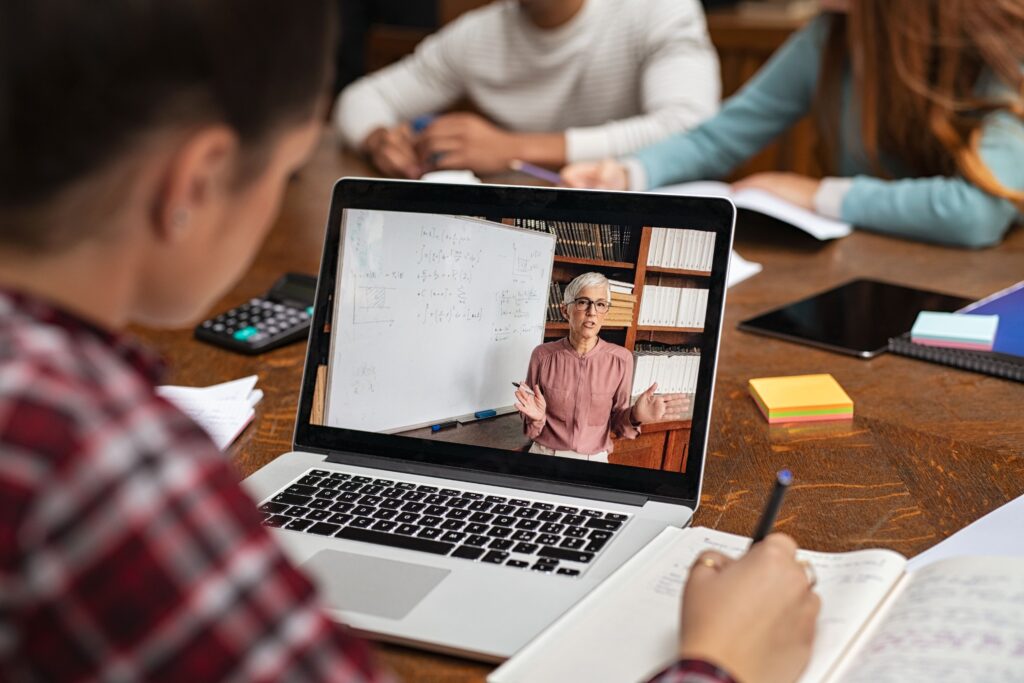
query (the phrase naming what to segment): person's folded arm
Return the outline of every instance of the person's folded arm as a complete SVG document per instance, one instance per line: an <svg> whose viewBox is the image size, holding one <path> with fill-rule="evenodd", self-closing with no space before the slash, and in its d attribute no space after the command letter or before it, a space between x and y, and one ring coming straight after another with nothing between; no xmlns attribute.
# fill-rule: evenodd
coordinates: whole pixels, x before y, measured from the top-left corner
<svg viewBox="0 0 1024 683"><path fill-rule="evenodd" d="M334 121L345 142L354 149L361 149L370 133L380 128L389 128L424 114L433 113L448 108L465 93L464 77L459 65L463 63L461 46L465 44L465 22L457 20L421 42L414 53L396 63L356 81L342 91L335 104Z"/></svg>
<svg viewBox="0 0 1024 683"><path fill-rule="evenodd" d="M644 17L647 41L640 81L642 114L596 126L569 128L566 132L566 155L568 163L622 156L659 141L674 133L691 129L717 112L720 95L720 76L717 56L708 36L703 10L697 0L659 0Z"/></svg>
<svg viewBox="0 0 1024 683"><path fill-rule="evenodd" d="M854 178L840 199L840 218L857 226L880 232L919 240L964 247L979 248L997 244L1011 225L1019 218L1019 212L1012 202L989 193L961 177L938 177L890 180L859 176ZM982 159L995 177L1007 188L1018 192L1024 189L1024 123L1011 114L1004 112L990 115L982 135L979 150Z"/></svg>

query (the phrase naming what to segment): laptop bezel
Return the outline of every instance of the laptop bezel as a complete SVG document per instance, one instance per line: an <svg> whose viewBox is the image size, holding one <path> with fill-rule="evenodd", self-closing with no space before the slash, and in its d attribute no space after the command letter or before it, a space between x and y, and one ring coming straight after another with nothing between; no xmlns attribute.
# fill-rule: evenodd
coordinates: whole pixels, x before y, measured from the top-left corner
<svg viewBox="0 0 1024 683"><path fill-rule="evenodd" d="M344 177L335 183L327 224L293 440L294 450L328 453L352 453L378 461L383 468L400 463L418 464L437 476L456 478L472 473L510 479L520 486L523 481L556 482L560 485L642 496L649 499L696 509L701 488L722 325L728 265L735 223L735 208L728 199L497 185L454 185ZM495 218L514 217L698 229L716 232L701 362L685 473L557 458L533 457L510 457L511 451L310 424L319 365L329 363L330 337L323 330L332 313L343 211L347 209L399 211Z"/></svg>

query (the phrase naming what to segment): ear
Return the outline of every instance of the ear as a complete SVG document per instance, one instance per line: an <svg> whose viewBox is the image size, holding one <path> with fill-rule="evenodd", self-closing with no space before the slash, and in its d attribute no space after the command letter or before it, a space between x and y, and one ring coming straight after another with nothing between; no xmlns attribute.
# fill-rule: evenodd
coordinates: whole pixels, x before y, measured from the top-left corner
<svg viewBox="0 0 1024 683"><path fill-rule="evenodd" d="M219 199L229 189L239 152L239 142L236 134L225 125L210 125L191 131L177 140L175 152L168 159L154 207L153 223L157 240L176 242L188 233L189 229L213 208Z"/></svg>
<svg viewBox="0 0 1024 683"><path fill-rule="evenodd" d="M564 319L566 320L570 319L568 307L565 303L561 303L559 306Z"/></svg>

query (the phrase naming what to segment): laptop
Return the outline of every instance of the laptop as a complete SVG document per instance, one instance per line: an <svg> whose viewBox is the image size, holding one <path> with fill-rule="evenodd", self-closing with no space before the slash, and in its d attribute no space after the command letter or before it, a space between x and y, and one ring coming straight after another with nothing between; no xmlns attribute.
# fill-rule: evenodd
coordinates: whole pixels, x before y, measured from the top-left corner
<svg viewBox="0 0 1024 683"><path fill-rule="evenodd" d="M686 527L699 502L735 215L734 206L725 199L488 185L460 186L385 180L341 179L333 190L292 448L243 481L287 555L314 580L331 615L369 637L492 662L507 659L668 526ZM603 340L666 359L659 381L691 393L690 433L643 427L637 441L618 439L606 462L533 453L515 405L513 381L524 381L533 348L568 334L567 323L549 322L551 281L562 283L592 269L623 283L707 290L687 319L703 321L702 328L605 326ZM600 422L600 411L604 397L594 393L587 420ZM630 387L634 398L647 380L640 376Z"/></svg>

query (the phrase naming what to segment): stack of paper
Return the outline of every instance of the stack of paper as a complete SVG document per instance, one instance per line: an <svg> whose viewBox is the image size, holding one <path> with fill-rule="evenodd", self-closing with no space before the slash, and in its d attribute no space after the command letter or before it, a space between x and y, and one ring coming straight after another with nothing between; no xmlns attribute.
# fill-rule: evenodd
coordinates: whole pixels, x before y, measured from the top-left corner
<svg viewBox="0 0 1024 683"><path fill-rule="evenodd" d="M992 351L999 322L999 315L974 315L924 311L919 314L911 331L911 339L913 343L925 345L983 351Z"/></svg>
<svg viewBox="0 0 1024 683"><path fill-rule="evenodd" d="M760 410L770 423L820 421L853 419L853 401L830 374L750 379L749 391Z"/></svg>
<svg viewBox="0 0 1024 683"><path fill-rule="evenodd" d="M232 443L253 419L255 414L254 408L263 397L263 392L255 387L258 378L254 375L245 378L203 388L172 386L161 386L156 389L157 394L170 402L191 418L208 433L219 449L223 450Z"/></svg>

